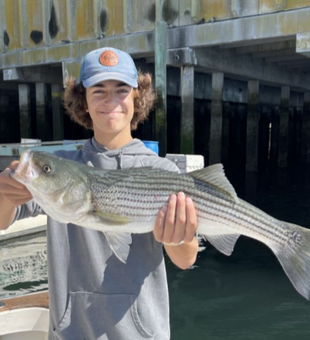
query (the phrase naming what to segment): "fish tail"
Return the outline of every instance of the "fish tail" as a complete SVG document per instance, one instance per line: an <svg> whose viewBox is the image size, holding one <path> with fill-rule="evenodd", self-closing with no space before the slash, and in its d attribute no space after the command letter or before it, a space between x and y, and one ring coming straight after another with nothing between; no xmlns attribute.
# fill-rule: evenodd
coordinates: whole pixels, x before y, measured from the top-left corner
<svg viewBox="0 0 310 340"><path fill-rule="evenodd" d="M288 231L289 235L288 240L286 246L282 247L277 246L276 248L271 246L272 249L276 255L285 272L296 289L302 296L309 300L310 284L310 230L300 227L300 226L284 222L282 222L287 224L289 228Z"/></svg>

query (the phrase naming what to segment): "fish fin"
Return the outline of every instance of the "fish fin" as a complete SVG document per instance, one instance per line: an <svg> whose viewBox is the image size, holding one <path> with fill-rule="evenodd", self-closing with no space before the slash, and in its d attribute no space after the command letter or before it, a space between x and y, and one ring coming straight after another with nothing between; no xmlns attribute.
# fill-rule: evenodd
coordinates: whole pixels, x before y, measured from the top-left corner
<svg viewBox="0 0 310 340"><path fill-rule="evenodd" d="M210 242L217 250L226 255L229 256L231 255L234 249L235 244L239 238L240 234L225 234L221 235L201 235Z"/></svg>
<svg viewBox="0 0 310 340"><path fill-rule="evenodd" d="M126 263L129 254L130 248L130 246L132 242L132 238L130 233L118 232L112 232L108 231L110 232L104 232L104 234L111 249L115 255L121 262Z"/></svg>
<svg viewBox="0 0 310 340"><path fill-rule="evenodd" d="M111 213L105 213L96 211L92 211L91 214L95 216L99 219L101 223L108 225L124 225L130 223L130 219L125 216L120 215Z"/></svg>
<svg viewBox="0 0 310 340"><path fill-rule="evenodd" d="M193 171L194 172L187 173L187 175L189 175L204 182L206 182L217 187L218 188L222 189L228 196L232 198L235 203L239 203L239 199L233 187L225 175L224 171L223 166L222 164L215 164L205 168Z"/></svg>
<svg viewBox="0 0 310 340"><path fill-rule="evenodd" d="M297 291L308 300L310 299L310 231L297 225L284 222L282 222L288 225L289 229L289 238L286 247L279 247L279 245L269 245L275 254L288 277Z"/></svg>
<svg viewBox="0 0 310 340"><path fill-rule="evenodd" d="M203 225L198 226L198 234L211 243L217 250L226 255L229 256L231 255L234 249L235 244L237 241L240 235L239 233L230 232L228 228L221 223L214 221L204 221Z"/></svg>

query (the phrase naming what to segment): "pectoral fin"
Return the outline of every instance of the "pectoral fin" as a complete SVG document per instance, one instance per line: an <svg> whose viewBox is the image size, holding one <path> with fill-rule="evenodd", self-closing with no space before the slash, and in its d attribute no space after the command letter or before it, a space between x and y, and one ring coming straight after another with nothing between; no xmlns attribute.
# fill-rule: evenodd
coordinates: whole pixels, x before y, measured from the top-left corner
<svg viewBox="0 0 310 340"><path fill-rule="evenodd" d="M130 221L128 217L120 215L111 213L106 213L94 211L91 214L95 216L99 219L101 223L108 225L124 225L129 223Z"/></svg>
<svg viewBox="0 0 310 340"><path fill-rule="evenodd" d="M126 263L129 254L130 248L130 246L132 242L132 238L130 233L118 232L112 232L108 231L110 232L104 232L104 234L111 249L115 255L121 262Z"/></svg>

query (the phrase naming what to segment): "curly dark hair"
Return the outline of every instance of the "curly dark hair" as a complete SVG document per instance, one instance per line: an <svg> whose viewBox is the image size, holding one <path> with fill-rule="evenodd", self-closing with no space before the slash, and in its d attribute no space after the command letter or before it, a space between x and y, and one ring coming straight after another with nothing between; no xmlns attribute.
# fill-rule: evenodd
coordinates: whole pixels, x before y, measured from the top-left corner
<svg viewBox="0 0 310 340"><path fill-rule="evenodd" d="M68 77L65 81L64 106L71 119L87 129L93 129L93 123L91 117L86 110L87 106L86 99L86 89L82 83L76 83L74 77ZM146 120L151 109L153 108L155 100L155 94L152 85L152 79L150 73L143 73L139 71L138 76L138 89L133 89L134 107L134 115L131 124L131 130L137 129L138 124Z"/></svg>

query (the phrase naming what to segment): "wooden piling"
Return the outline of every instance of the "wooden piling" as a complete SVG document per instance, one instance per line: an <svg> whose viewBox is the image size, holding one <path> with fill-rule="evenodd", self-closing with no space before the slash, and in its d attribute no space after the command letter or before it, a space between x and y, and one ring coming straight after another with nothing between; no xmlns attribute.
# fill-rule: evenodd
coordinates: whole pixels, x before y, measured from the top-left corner
<svg viewBox="0 0 310 340"><path fill-rule="evenodd" d="M289 115L290 93L290 86L281 86L281 102L280 109L279 132L279 142L278 161L278 165L280 168L287 167L288 161L288 139Z"/></svg>
<svg viewBox="0 0 310 340"><path fill-rule="evenodd" d="M53 140L63 140L64 138L64 128L63 111L63 107L62 103L63 99L63 90L61 85L57 84L52 84L51 90L52 94L51 96L52 100L53 123Z"/></svg>
<svg viewBox="0 0 310 340"><path fill-rule="evenodd" d="M47 126L47 122L46 118L47 114L46 110L47 100L47 88L45 83L36 83L35 85L36 97L36 137L39 139L43 140L47 140L46 137L46 133L48 128L52 128Z"/></svg>
<svg viewBox="0 0 310 340"><path fill-rule="evenodd" d="M310 164L310 110L310 92L305 92L304 95L303 113L302 120L301 142L301 162L306 164Z"/></svg>
<svg viewBox="0 0 310 340"><path fill-rule="evenodd" d="M296 107L294 111L294 122L293 149L293 161L295 166L300 164L301 160L301 148L302 128L302 108L300 107ZM309 129L308 132L309 134Z"/></svg>
<svg viewBox="0 0 310 340"><path fill-rule="evenodd" d="M249 80L248 83L248 112L247 117L246 150L246 172L257 172L258 160L258 136L259 116L260 112L259 103L259 81L255 80Z"/></svg>
<svg viewBox="0 0 310 340"><path fill-rule="evenodd" d="M31 120L30 101L30 86L27 84L18 84L19 100L20 122L20 137L23 138L31 138L33 132Z"/></svg>
<svg viewBox="0 0 310 340"><path fill-rule="evenodd" d="M188 154L194 154L194 66L183 66L181 69L181 101L182 105L181 114L181 130L180 147L181 153Z"/></svg>
<svg viewBox="0 0 310 340"><path fill-rule="evenodd" d="M167 79L166 64L166 44L167 24L162 18L163 0L157 0L156 3L156 12L155 35L155 90L157 99L156 104L155 130L156 138L159 143L159 155L163 156L166 154L167 146L167 114L166 83Z"/></svg>
<svg viewBox="0 0 310 340"><path fill-rule="evenodd" d="M258 133L259 133L258 138L258 170L263 172L264 171L268 169L269 162L270 148L270 131L271 115L271 111L270 107L264 105L261 109L259 122Z"/></svg>
<svg viewBox="0 0 310 340"><path fill-rule="evenodd" d="M225 102L224 104L223 102L222 122L222 141L221 160L224 165L227 161L228 163L229 153L229 145L230 129L229 127L230 123L230 119L229 115L231 104L227 102Z"/></svg>
<svg viewBox="0 0 310 340"><path fill-rule="evenodd" d="M278 159L279 139L279 132L280 112L280 108L279 106L275 106L272 113L271 118L271 138L270 143L269 164L269 168L273 171L277 169L278 165Z"/></svg>
<svg viewBox="0 0 310 340"><path fill-rule="evenodd" d="M223 97L224 77L224 73L212 73L212 81L211 104L211 113L210 136L210 144L209 163L212 164L216 163L221 162L222 144L222 126L223 104Z"/></svg>

